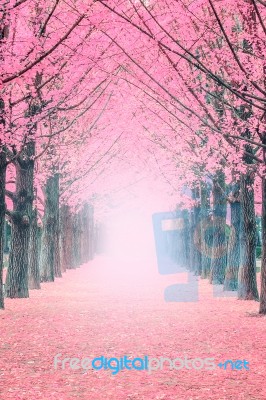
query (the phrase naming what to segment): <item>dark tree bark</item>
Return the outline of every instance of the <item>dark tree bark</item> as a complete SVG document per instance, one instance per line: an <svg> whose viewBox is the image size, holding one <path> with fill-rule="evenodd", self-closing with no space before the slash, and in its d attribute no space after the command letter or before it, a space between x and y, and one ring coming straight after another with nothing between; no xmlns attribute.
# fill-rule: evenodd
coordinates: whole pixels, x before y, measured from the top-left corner
<svg viewBox="0 0 266 400"><path fill-rule="evenodd" d="M67 269L75 269L73 253L74 239L74 214L70 212L67 220L67 227L66 238L68 245L68 257Z"/></svg>
<svg viewBox="0 0 266 400"><path fill-rule="evenodd" d="M59 176L60 175L56 174L50 177L49 177L44 188L45 208L43 222L43 227L41 241L40 268L41 282L52 282L57 275L61 276L61 271L59 267L58 269L59 261L57 260L59 244L57 243L59 240Z"/></svg>
<svg viewBox="0 0 266 400"><path fill-rule="evenodd" d="M261 271L261 285L260 304L259 313L262 314L266 314L266 179L262 177L262 215L261 219L262 233L262 250Z"/></svg>
<svg viewBox="0 0 266 400"><path fill-rule="evenodd" d="M39 251L38 234L37 211L36 207L33 211L30 229L29 255L29 288L33 290L34 289L39 289L41 288L40 283L39 260Z"/></svg>
<svg viewBox="0 0 266 400"><path fill-rule="evenodd" d="M28 282L28 258L30 234L30 225L32 216L33 192L34 163L33 159L35 152L35 145L34 141L29 141L25 146L22 152L15 162L16 172L16 191L13 199L14 211L8 213L11 218L12 224L11 251L10 250L9 266L7 275L6 290L6 296L10 298L25 298L29 297Z"/></svg>
<svg viewBox="0 0 266 400"><path fill-rule="evenodd" d="M201 242L200 219L200 214L201 210L200 201L200 194L198 188L194 188L192 191L192 197L196 203L192 209L190 213L190 252L190 266L189 270L194 271L195 275L201 275Z"/></svg>
<svg viewBox="0 0 266 400"><path fill-rule="evenodd" d="M84 263L88 262L90 256L89 247L90 247L89 238L90 233L89 232L89 205L85 204L82 210L82 221L81 219L82 225L82 230L81 249L81 255L82 263Z"/></svg>
<svg viewBox="0 0 266 400"><path fill-rule="evenodd" d="M224 283L226 264L226 237L225 233L226 219L226 207L225 184L225 177L223 171L219 170L216 174L216 176L213 180L213 240L212 255L211 264L210 279L210 283L215 284L222 284Z"/></svg>
<svg viewBox="0 0 266 400"><path fill-rule="evenodd" d="M241 194L242 214L241 223L240 246L240 264L238 276L238 298L246 300L258 300L259 297L258 292L256 278L256 223L254 203L254 187L253 189L254 179L251 173L247 173L241 176Z"/></svg>
<svg viewBox="0 0 266 400"><path fill-rule="evenodd" d="M4 253L9 253L9 225L7 221L8 220L5 220L4 233Z"/></svg>
<svg viewBox="0 0 266 400"><path fill-rule="evenodd" d="M230 203L231 217L231 226L229 239L228 243L227 264L225 277L224 288L225 291L236 291L238 287L238 276L240 261L240 239L241 219L242 213L240 199L240 194L239 192L240 188L240 184L235 184L232 193L232 198Z"/></svg>
<svg viewBox="0 0 266 400"><path fill-rule="evenodd" d="M189 267L189 271L194 271L195 263L195 257L196 259L195 253L196 249L195 248L195 234L196 230L195 217L194 208L191 209L189 213L189 244L190 250ZM197 244L197 239L196 242Z"/></svg>
<svg viewBox="0 0 266 400"><path fill-rule="evenodd" d="M67 264L67 249L66 244L67 224L67 220L68 214L66 205L62 205L60 208L59 215L59 241L60 261L60 268L62 273L66 272Z"/></svg>
<svg viewBox="0 0 266 400"><path fill-rule="evenodd" d="M90 205L89 208L89 260L91 260L94 258L95 250L95 235L94 216L94 210L93 206Z"/></svg>
<svg viewBox="0 0 266 400"><path fill-rule="evenodd" d="M210 200L210 190L205 182L202 182L201 185L200 198L201 196L201 211L200 226L199 226L201 237L201 266L202 264L201 278L208 278L210 275L213 238L213 225L211 217Z"/></svg>
<svg viewBox="0 0 266 400"><path fill-rule="evenodd" d="M166 234L168 238L169 248L169 255L173 262L179 266L183 265L183 259L184 255L183 250L182 231L181 226L181 212L177 209L173 216L175 217L176 221L176 225L177 225L174 230L168 231Z"/></svg>
<svg viewBox="0 0 266 400"><path fill-rule="evenodd" d="M183 224L181 232L181 241L182 251L181 249L182 256L181 265L188 269L189 268L190 254L190 247L189 228L189 215L188 210L182 210L181 215L181 219L182 217Z"/></svg>
<svg viewBox="0 0 266 400"><path fill-rule="evenodd" d="M72 242L73 243L72 250L72 263L75 268L81 265L81 240L82 236L81 235L82 231L81 224L81 213L79 212L75 214L74 213L73 220L72 229L73 229L72 233L73 237Z"/></svg>
<svg viewBox="0 0 266 400"><path fill-rule="evenodd" d="M195 192L195 196L197 200L197 204L194 207L194 222L195 226L194 235L194 266L193 270L195 271L195 275L200 276L202 271L201 249L202 243L201 232L200 228L201 224L201 213L200 194L198 188ZM198 232L198 234L195 233Z"/></svg>
<svg viewBox="0 0 266 400"><path fill-rule="evenodd" d="M3 282L3 261L4 241L4 237L5 217L5 213L6 209L5 202L5 194L6 172L6 154L2 151L0 151L0 309L4 309L4 305Z"/></svg>
<svg viewBox="0 0 266 400"><path fill-rule="evenodd" d="M54 267L55 277L59 278L62 277L61 265L60 260L60 213L59 209L60 183L60 179L59 174L55 174L54 176L55 184L55 202L54 206L55 212L55 227L54 248Z"/></svg>
<svg viewBox="0 0 266 400"><path fill-rule="evenodd" d="M72 255L73 237L73 233L72 235L73 230L72 226L73 218L68 205L62 205L60 209L60 246L60 268L64 273L68 269L74 268L72 261Z"/></svg>
<svg viewBox="0 0 266 400"><path fill-rule="evenodd" d="M61 263L60 258L60 235L59 216L59 203L58 205L58 211L56 221L56 231L54 247L55 256L54 260L55 266L54 264L55 272L55 277L59 278L62 277Z"/></svg>

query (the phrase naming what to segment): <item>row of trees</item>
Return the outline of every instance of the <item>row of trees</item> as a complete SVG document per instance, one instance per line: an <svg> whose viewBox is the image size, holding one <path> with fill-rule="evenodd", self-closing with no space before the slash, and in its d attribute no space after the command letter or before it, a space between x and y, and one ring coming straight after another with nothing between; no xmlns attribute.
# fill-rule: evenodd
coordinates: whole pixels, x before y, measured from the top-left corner
<svg viewBox="0 0 266 400"><path fill-rule="evenodd" d="M189 210L190 232L198 232L190 247L191 268L215 284L225 283L226 289L238 289L240 299L258 299L255 264L256 228L255 213L261 213L262 229L262 252L260 312L266 314L266 219L264 198L266 193L265 172L266 155L265 102L265 3L259 0L192 1L181 0L100 0L83 3L77 0L66 3L59 0L49 1L9 0L2 9L0 58L4 68L1 87L0 226L2 233L5 215L11 220L14 244L20 255L10 258L10 282L15 280L25 264L30 235L21 233L26 225L30 228L38 211L42 220L44 242L49 235L46 231L50 226L45 210L54 210L54 201L60 199L62 210L66 206L82 208L85 201L101 203L108 194L118 198L122 193L117 187L127 187L148 178L150 188L156 181L166 205L178 203L178 208ZM223 253L227 203L231 210L231 231L227 256ZM133 169L128 185L118 176L128 161L127 171ZM210 221L214 232L205 240L205 221ZM40 260L49 259L44 244ZM7 289L14 298L18 295L17 289ZM187 195L187 187L193 192L192 196Z"/></svg>
<svg viewBox="0 0 266 400"><path fill-rule="evenodd" d="M113 134L106 138L106 122L101 123L101 132L96 128L108 105L112 91L110 87L117 69L105 62L109 45L103 42L98 46L99 35L87 19L93 11L93 1L84 6L75 2L68 5L60 1L24 1L6 1L1 8L0 43L0 58L2 66L0 102L0 189L0 308L4 307L2 274L3 266L3 238L5 219L11 223L11 242L8 271L5 287L5 296L12 298L29 297L29 289L40 289L40 282L52 281L67 269L72 268L91 259L95 251L95 226L93 212L93 186L86 191L87 187L95 181L104 168L104 163L114 156L117 139Z"/></svg>
<svg viewBox="0 0 266 400"><path fill-rule="evenodd" d="M218 2L210 0L206 2L166 1L154 1L126 2L100 0L101 4L108 10L113 25L123 22L121 35L114 37L111 27L106 34L132 63L132 74L124 78L134 86L142 89L142 98L138 95L145 107L139 106L139 122L143 128L147 139L160 148L160 162L168 160L167 169L161 168L174 192L182 192L184 187L190 187L193 195L188 201L183 194L177 207L190 208L189 215L190 249L190 268L210 280L214 284L224 284L226 290L238 290L238 297L244 299L258 299L255 253L256 247L256 224L255 211L261 215L262 227L262 252L260 312L266 313L265 290L266 251L265 234L265 134L265 33L265 3L255 0ZM227 203L231 211L231 230L228 249L224 249L225 243L226 215ZM162 121L166 129L162 133L159 127ZM206 224L211 228L212 234L205 229Z"/></svg>
<svg viewBox="0 0 266 400"><path fill-rule="evenodd" d="M259 240L258 230L254 207L251 206L253 193L245 193L242 186L234 187L228 197L224 181L224 176L222 172L210 183L203 182L192 190L192 195L195 201L194 206L189 210L185 209L176 211L174 220L178 227L172 231L168 232L168 247L169 256L178 264L204 279L208 279L212 285L223 285L223 291L237 291L238 299L259 301L259 295L256 274L256 251Z"/></svg>

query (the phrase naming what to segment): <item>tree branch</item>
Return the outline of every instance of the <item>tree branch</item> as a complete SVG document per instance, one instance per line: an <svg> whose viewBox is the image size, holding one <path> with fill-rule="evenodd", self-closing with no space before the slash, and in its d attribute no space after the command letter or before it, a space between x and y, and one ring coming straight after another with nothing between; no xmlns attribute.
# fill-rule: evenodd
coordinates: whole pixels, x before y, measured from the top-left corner
<svg viewBox="0 0 266 400"><path fill-rule="evenodd" d="M66 34L49 50L32 63L17 73L7 78L3 79L2 83L7 83L21 76L28 71L38 64L57 49L57 48L62 42L68 38L68 37L72 32L79 24L85 17L85 15L81 15L77 20L72 26Z"/></svg>

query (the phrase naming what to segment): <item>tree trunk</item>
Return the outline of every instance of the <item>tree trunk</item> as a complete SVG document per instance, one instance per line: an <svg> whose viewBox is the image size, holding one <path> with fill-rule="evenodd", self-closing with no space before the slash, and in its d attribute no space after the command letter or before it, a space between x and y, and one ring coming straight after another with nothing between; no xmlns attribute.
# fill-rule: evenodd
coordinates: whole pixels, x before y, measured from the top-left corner
<svg viewBox="0 0 266 400"><path fill-rule="evenodd" d="M236 291L238 288L238 276L240 261L240 238L241 220L242 212L241 208L241 204L239 200L239 184L236 184L233 190L233 198L230 204L231 216L231 226L229 239L228 244L227 264L225 277L224 288L225 291Z"/></svg>
<svg viewBox="0 0 266 400"><path fill-rule="evenodd" d="M90 205L89 208L89 260L91 260L94 258L95 250L95 236L94 217L94 210L93 206Z"/></svg>
<svg viewBox="0 0 266 400"><path fill-rule="evenodd" d="M211 264L212 247L213 235L213 226L211 218L210 201L210 196L209 189L206 183L202 181L201 186L201 191L200 195L201 199L201 213L200 224L198 229L200 229L201 241L201 263L202 265L201 278L207 278L210 276Z"/></svg>
<svg viewBox="0 0 266 400"><path fill-rule="evenodd" d="M58 204L57 215L56 222L56 226L55 245L54 249L55 253L55 259L54 257L55 267L54 265L55 271L55 277L59 278L62 277L61 263L60 258L60 235L59 216L59 202Z"/></svg>
<svg viewBox="0 0 266 400"><path fill-rule="evenodd" d="M4 231L4 253L9 253L9 226L7 220L5 220Z"/></svg>
<svg viewBox="0 0 266 400"><path fill-rule="evenodd" d="M73 218L73 222L72 226L73 232L72 231L73 237L72 256L73 262L72 260L73 265L75 268L81 265L81 260L81 216L79 211L78 213L74 214Z"/></svg>
<svg viewBox="0 0 266 400"><path fill-rule="evenodd" d="M29 288L33 290L34 289L39 289L41 288L40 283L39 260L39 256L38 235L37 212L37 211L36 207L33 211L31 224L30 229L29 255Z"/></svg>
<svg viewBox="0 0 266 400"><path fill-rule="evenodd" d="M65 240L67 248L66 249L66 256L67 258L66 263L67 261L66 268L69 269L75 269L75 267L73 261L73 215L71 212L69 207L67 208L67 212L68 218L67 216L66 233L66 238Z"/></svg>
<svg viewBox="0 0 266 400"><path fill-rule="evenodd" d="M54 252L54 267L55 277L59 278L62 277L61 265L60 260L60 223L59 202L59 195L60 191L59 186L60 181L59 174L55 174L54 176L55 184L55 201L54 205L55 213L55 221Z"/></svg>
<svg viewBox="0 0 266 400"><path fill-rule="evenodd" d="M266 177L262 178L262 215L261 219L262 233L262 249L261 270L261 285L260 304L259 313L262 314L266 314L266 178L264 178Z"/></svg>
<svg viewBox="0 0 266 400"><path fill-rule="evenodd" d="M196 259L195 253L196 249L195 248L195 234L196 230L194 208L190 211L189 216L189 236L190 250L189 267L189 271L194 271L195 263L195 257Z"/></svg>
<svg viewBox="0 0 266 400"><path fill-rule="evenodd" d="M194 235L194 248L195 246L194 255L194 267L195 275L200 276L202 272L202 266L201 261L202 263L201 251L202 241L201 234L201 230L199 229L201 225L201 206L199 202L194 208L195 228ZM195 234L196 231L200 232L198 233L200 234L196 235Z"/></svg>
<svg viewBox="0 0 266 400"><path fill-rule="evenodd" d="M241 223L240 246L240 264L238 276L238 298L246 300L258 300L259 297L258 292L256 278L256 224L254 204L254 191L253 186L254 180L249 172L245 175L242 175L240 180L241 182L241 194L242 214Z"/></svg>
<svg viewBox="0 0 266 400"><path fill-rule="evenodd" d="M189 230L189 215L188 210L182 210L181 215L183 221L183 225L181 233L182 241L182 252L183 256L182 263L184 267L189 268L190 253L190 249Z"/></svg>
<svg viewBox="0 0 266 400"><path fill-rule="evenodd" d="M200 201L200 197L198 188L192 188L192 199L197 203L193 207L190 216L190 266L189 270L194 271L195 275L201 275L201 233L199 228L200 226L200 214L201 210Z"/></svg>
<svg viewBox="0 0 266 400"><path fill-rule="evenodd" d="M68 205L62 205L60 211L60 261L61 271L65 271L68 269L74 268L73 265L72 249L73 243L72 224L73 218Z"/></svg>
<svg viewBox="0 0 266 400"><path fill-rule="evenodd" d="M86 263L89 259L89 205L87 204L85 204L82 210L82 239L81 244L82 248L81 250L82 256L81 254L82 262L82 263Z"/></svg>
<svg viewBox="0 0 266 400"><path fill-rule="evenodd" d="M226 219L226 208L225 185L225 177L223 171L218 171L214 180L213 181L213 237L212 258L211 262L210 283L215 284L224 284L226 262L226 237L225 233Z"/></svg>
<svg viewBox="0 0 266 400"><path fill-rule="evenodd" d="M60 268L62 273L66 272L67 264L67 249L66 245L67 225L67 220L68 214L66 205L62 205L60 208L59 216L60 214L59 223L59 241L60 261Z"/></svg>
<svg viewBox="0 0 266 400"><path fill-rule="evenodd" d="M28 282L28 258L30 234L30 225L32 216L33 192L34 164L33 157L35 153L35 145L34 141L31 141L26 144L24 149L21 154L15 162L16 170L16 191L13 202L15 211L7 213L11 216L12 224L12 228L11 247L7 277L6 288L6 296L10 298L25 298L29 297Z"/></svg>
<svg viewBox="0 0 266 400"><path fill-rule="evenodd" d="M3 281L3 261L4 241L4 237L5 217L5 212L6 208L5 203L5 194L6 172L6 157L5 153L1 151L0 154L0 309L4 309L4 304Z"/></svg>
<svg viewBox="0 0 266 400"><path fill-rule="evenodd" d="M45 200L45 209L43 221L43 226L41 242L40 267L41 282L53 282L56 275L61 276L61 272L58 266L58 259L55 257L58 257L58 245L57 243L59 239L58 234L59 234L59 230L58 226L59 222L59 175L55 174L47 180L44 190Z"/></svg>

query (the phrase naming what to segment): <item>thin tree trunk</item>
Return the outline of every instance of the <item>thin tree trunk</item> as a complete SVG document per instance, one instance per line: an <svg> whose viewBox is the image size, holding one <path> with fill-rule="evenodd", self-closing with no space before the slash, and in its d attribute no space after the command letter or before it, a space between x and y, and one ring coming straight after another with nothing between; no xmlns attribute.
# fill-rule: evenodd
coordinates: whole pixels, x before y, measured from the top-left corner
<svg viewBox="0 0 266 400"><path fill-rule="evenodd" d="M95 236L94 217L94 210L93 206L90 205L89 208L89 260L91 260L94 258L95 250Z"/></svg>
<svg viewBox="0 0 266 400"><path fill-rule="evenodd" d="M39 260L39 256L38 235L37 210L36 207L33 211L31 224L30 229L29 255L29 288L33 290L34 289L39 289L41 288L40 283Z"/></svg>
<svg viewBox="0 0 266 400"><path fill-rule="evenodd" d="M256 278L256 224L254 204L254 191L253 186L254 180L249 172L245 175L242 175L240 180L241 182L241 196L242 212L243 216L241 220L240 250L240 264L238 276L238 298L246 300L258 300L259 297L258 292Z"/></svg>
<svg viewBox="0 0 266 400"><path fill-rule="evenodd" d="M188 263L188 253L187 255L188 249L187 244L188 236L187 238L188 231L186 210L182 210L177 212L178 223L177 230L177 237L176 248L175 257L176 263L182 267L186 267L187 269Z"/></svg>
<svg viewBox="0 0 266 400"><path fill-rule="evenodd" d="M194 207L195 213L194 211L195 221L194 241L195 246L194 255L194 267L195 275L200 276L202 271L202 265L201 248L202 244L201 231L200 227L201 225L201 207L200 202L198 197L197 195L198 200L198 204ZM198 233L200 234L196 235L195 234L196 231L200 232Z"/></svg>
<svg viewBox="0 0 266 400"><path fill-rule="evenodd" d="M226 208L225 185L225 177L223 171L218 171L214 180L213 181L213 237L212 258L211 262L210 283L215 284L222 284L224 283L226 264L226 237L225 233L226 219Z"/></svg>
<svg viewBox="0 0 266 400"><path fill-rule="evenodd" d="M8 243L9 235L9 226L7 220L5 220L4 231L4 253L9 253L9 241Z"/></svg>
<svg viewBox="0 0 266 400"><path fill-rule="evenodd" d="M196 226L195 223L195 219L194 208L190 211L189 216L189 234L190 252L189 267L189 271L194 271L195 263L195 239L195 231Z"/></svg>
<svg viewBox="0 0 266 400"><path fill-rule="evenodd" d="M199 192L198 188L192 188L192 198L196 203L193 207L190 213L190 266L189 270L194 271L195 275L201 275L201 233L199 228L200 226L200 208L201 210L200 203Z"/></svg>
<svg viewBox="0 0 266 400"><path fill-rule="evenodd" d="M266 179L262 177L262 215L261 219L262 233L262 249L261 270L261 285L260 304L259 313L262 314L266 314Z"/></svg>
<svg viewBox="0 0 266 400"><path fill-rule="evenodd" d="M81 249L82 255L82 263L86 263L89 259L89 206L88 204L84 204L84 206L82 210L82 241L81 246L82 244L82 251Z"/></svg>
<svg viewBox="0 0 266 400"><path fill-rule="evenodd" d="M76 267L80 266L81 262L81 219L80 212L77 213L73 215L73 224L72 226L73 232L72 231L73 236L73 241L72 252L73 266Z"/></svg>
<svg viewBox="0 0 266 400"><path fill-rule="evenodd" d="M73 257L73 225L74 215L70 212L70 208L68 206L68 213L66 229L66 247L67 245L66 251L67 261L66 268L69 269L75 269L75 267Z"/></svg>
<svg viewBox="0 0 266 400"><path fill-rule="evenodd" d="M68 212L67 208L69 208L65 205L60 206L60 214L59 212L60 217L59 222L59 240L60 260L60 268L62 273L66 272L68 260L67 257L67 239L66 241L67 233L67 224Z"/></svg>
<svg viewBox="0 0 266 400"><path fill-rule="evenodd" d="M61 263L60 258L61 255L60 250L60 236L59 217L59 203L58 206L58 211L56 221L56 226L55 245L55 249L54 247L55 255L55 260L54 258L55 266L55 277L59 278L62 277Z"/></svg>
<svg viewBox="0 0 266 400"><path fill-rule="evenodd" d="M61 270L59 274L57 266L58 261L56 258L58 255L58 248L57 244L59 231L58 227L59 221L59 177L57 173L51 177L49 177L46 184L44 189L45 201L45 209L43 221L43 226L41 242L40 267L41 282L53 282L56 275L56 270L60 277L61 275Z"/></svg>
<svg viewBox="0 0 266 400"><path fill-rule="evenodd" d="M55 202L54 206L55 212L55 234L54 241L55 239L54 246L54 265L55 277L59 278L62 277L62 274L60 262L60 222L59 201L59 192L60 188L59 187L60 179L59 174L55 174L54 176L55 184Z"/></svg>
<svg viewBox="0 0 266 400"><path fill-rule="evenodd" d="M189 268L190 253L190 249L189 230L189 214L188 210L183 210L181 216L182 214L183 221L182 238L183 244L184 260L184 267Z"/></svg>
<svg viewBox="0 0 266 400"><path fill-rule="evenodd" d="M6 156L4 152L0 150L0 309L4 309L4 304L3 281L3 261L4 241L4 237L5 217L5 213L6 209L5 202L5 194L6 172Z"/></svg>
<svg viewBox="0 0 266 400"><path fill-rule="evenodd" d="M202 181L201 186L201 191L200 195L201 199L201 213L200 224L199 228L201 233L201 263L202 265L201 278L206 278L210 277L211 263L213 232L213 226L211 218L210 201L210 195L209 190L206 183Z"/></svg>
<svg viewBox="0 0 266 400"><path fill-rule="evenodd" d="M233 198L230 204L231 216L231 226L229 239L228 243L228 247L227 264L225 277L224 288L225 291L236 291L238 288L238 276L240 261L240 240L241 218L242 213L241 206L239 195L239 184L236 184L233 190Z"/></svg>

